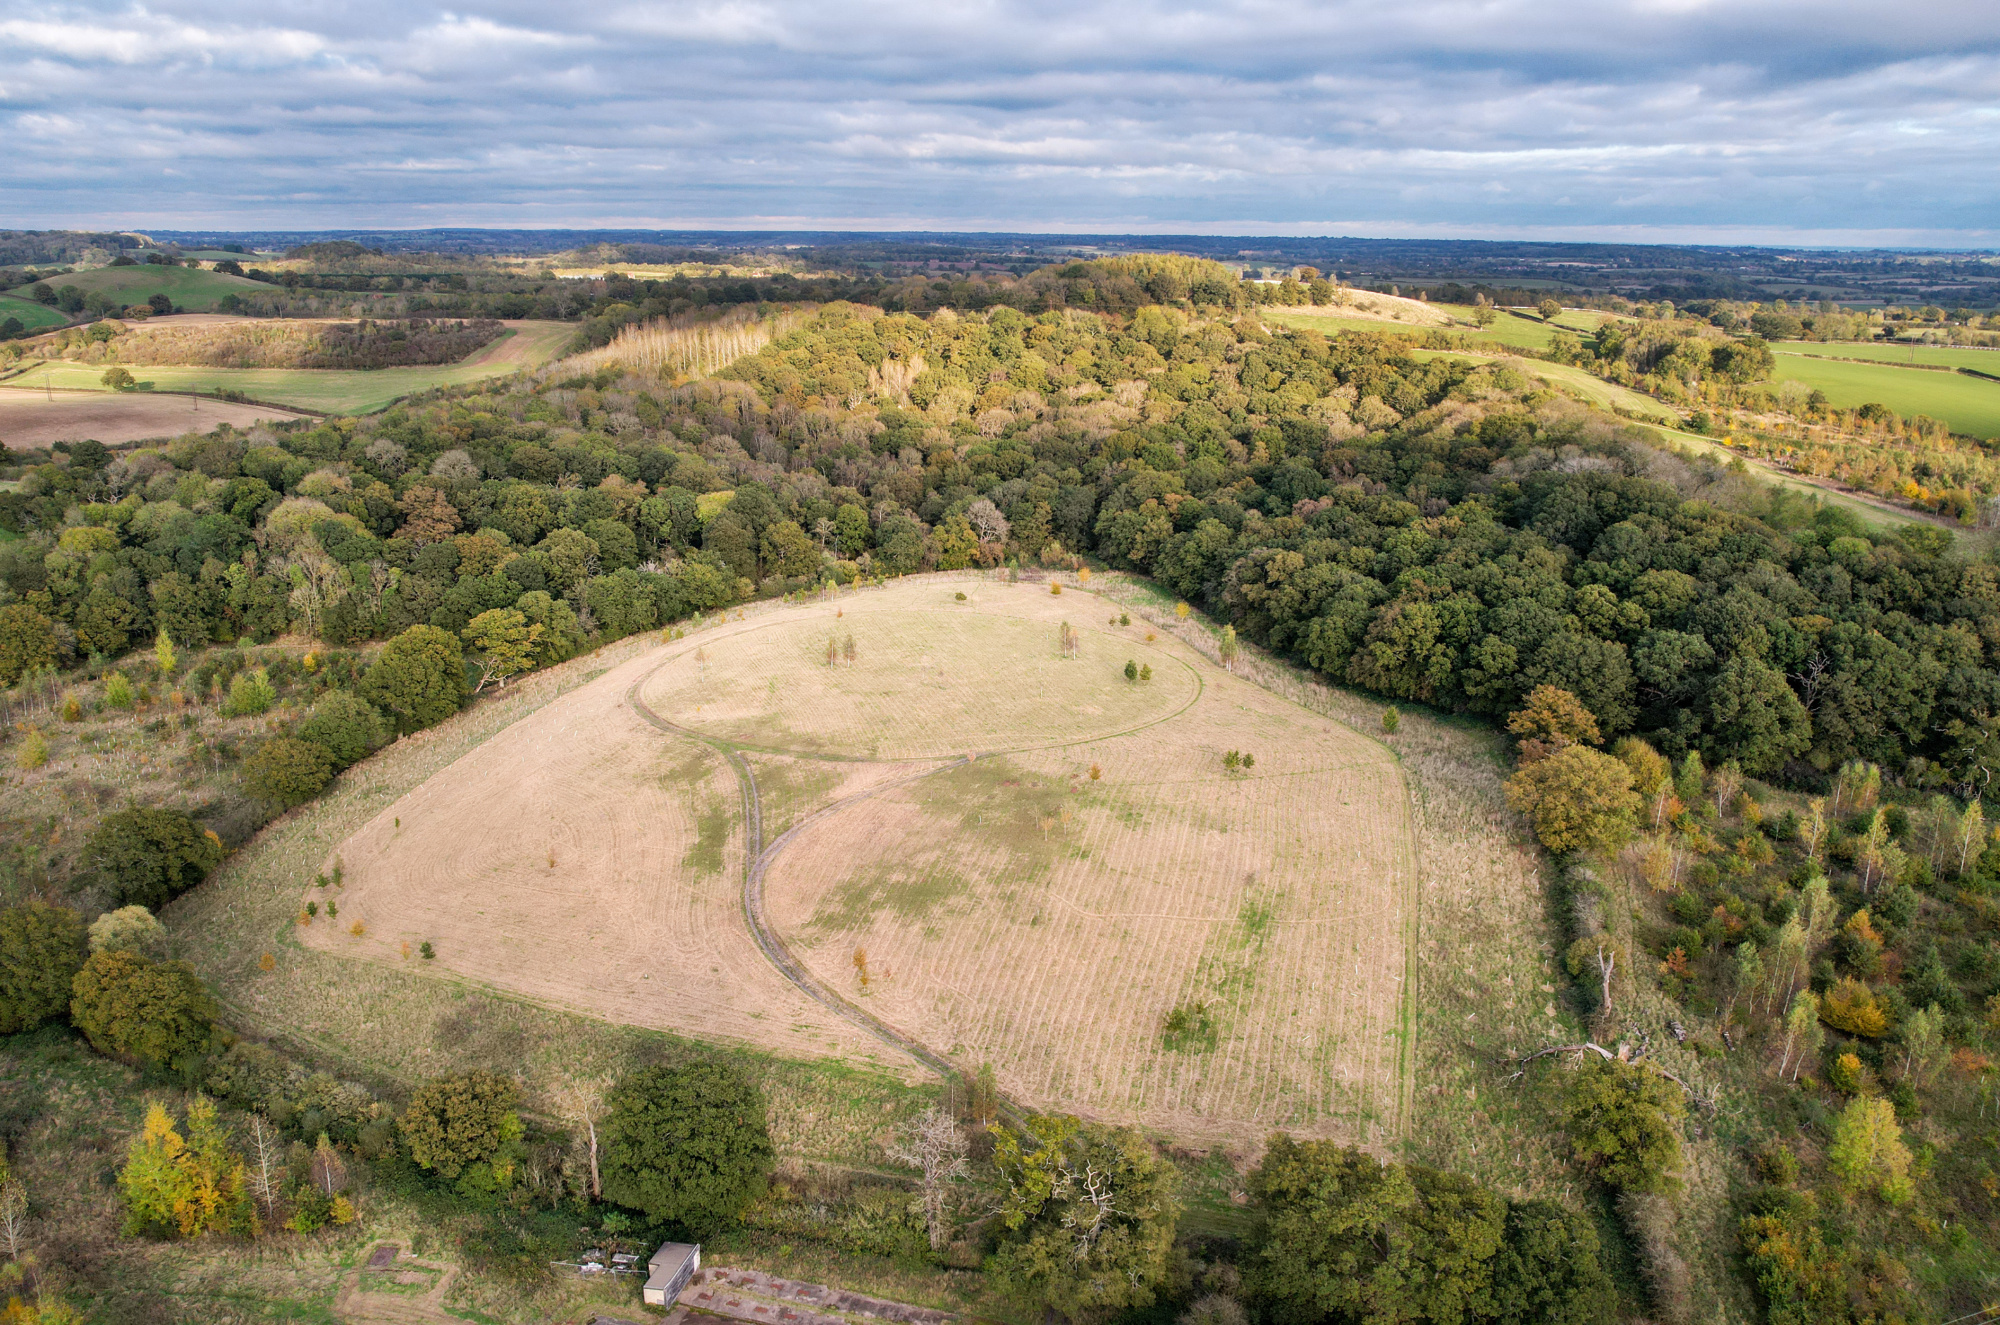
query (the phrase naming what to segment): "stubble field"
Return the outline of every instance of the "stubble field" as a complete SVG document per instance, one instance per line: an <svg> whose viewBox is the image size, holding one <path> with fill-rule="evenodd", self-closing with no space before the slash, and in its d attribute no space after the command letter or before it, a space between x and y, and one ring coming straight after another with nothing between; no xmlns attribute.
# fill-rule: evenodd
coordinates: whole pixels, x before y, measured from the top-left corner
<svg viewBox="0 0 2000 1325"><path fill-rule="evenodd" d="M762 613L647 650L494 736L388 805L328 854L344 871L339 889L302 888L298 902L338 895L340 920L305 927L308 947L411 969L402 945L434 941L439 971L541 1003L793 1055L867 1058L890 1068L899 1054L864 1029L869 1018L970 1071L990 1061L1004 1090L1025 1105L1139 1123L1184 1141L1240 1145L1275 1127L1386 1146L1407 1129L1416 865L1408 794L1394 755L1379 743L1224 672L1182 641L1106 621L1116 608L1094 595L978 580L929 577ZM753 778L763 850L762 923L818 987L816 1003L759 950L743 905L745 780ZM1224 769L1226 748L1254 753L1252 769ZM1057 644L1063 620L1078 626L1076 657ZM1152 668L1150 681L1126 680L1127 659ZM1177 1007L1189 1029L1167 1033Z"/></svg>

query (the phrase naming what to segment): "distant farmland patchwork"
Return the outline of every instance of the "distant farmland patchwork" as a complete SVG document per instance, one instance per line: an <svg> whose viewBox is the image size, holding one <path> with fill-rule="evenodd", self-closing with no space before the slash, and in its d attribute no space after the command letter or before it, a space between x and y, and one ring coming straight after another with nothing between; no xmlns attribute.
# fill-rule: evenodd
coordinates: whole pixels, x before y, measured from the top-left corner
<svg viewBox="0 0 2000 1325"><path fill-rule="evenodd" d="M143 264L124 267L108 267L43 278L50 287L76 286L85 295L101 292L122 305L143 304L154 294L165 294L178 306L192 312L211 312L224 297L233 293L239 296L270 291L271 286L244 278L207 270L177 266ZM32 284L10 292L17 297L25 297Z"/></svg>
<svg viewBox="0 0 2000 1325"><path fill-rule="evenodd" d="M400 964L407 944L436 941L440 968L535 1000L795 1054L844 1053L914 1067L841 1013L851 1006L969 1071L986 1061L1022 1103L1137 1121L1184 1139L1224 1143L1280 1126L1374 1143L1402 1135L1411 1067L1407 1025L1416 878L1408 799L1394 757L1378 743L1214 667L1181 643L1106 622L1105 600L1033 586L928 577L709 629L636 658L482 745L392 804L330 853L344 864L340 925L362 921L365 936L309 926L306 941L329 952ZM755 783L762 830L764 920L833 1003L812 1002L759 952L741 909L746 838L732 750ZM1249 768L1225 768L1225 749L1249 750ZM1065 620L1078 627L1072 657L1059 643ZM1128 659L1152 678L1127 680Z"/></svg>
<svg viewBox="0 0 2000 1325"><path fill-rule="evenodd" d="M529 321L509 324L511 333L456 364L365 370L143 366L132 370L138 382L160 392L239 392L248 399L323 413L365 413L383 409L401 397L438 387L461 386L539 366L554 359L575 330L566 323ZM4 383L8 387L105 392L102 366L51 361L31 364Z"/></svg>

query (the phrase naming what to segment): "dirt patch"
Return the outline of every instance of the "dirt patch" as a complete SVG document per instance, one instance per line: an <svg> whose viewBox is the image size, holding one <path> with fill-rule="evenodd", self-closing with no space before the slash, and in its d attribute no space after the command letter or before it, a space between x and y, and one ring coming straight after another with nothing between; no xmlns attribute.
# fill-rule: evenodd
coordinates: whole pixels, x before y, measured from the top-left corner
<svg viewBox="0 0 2000 1325"><path fill-rule="evenodd" d="M289 421L306 416L297 411L170 394L55 391L52 396L33 386L0 386L0 444L9 449L41 448L63 441L96 440L108 446L211 430L223 422L242 429L264 420Z"/></svg>

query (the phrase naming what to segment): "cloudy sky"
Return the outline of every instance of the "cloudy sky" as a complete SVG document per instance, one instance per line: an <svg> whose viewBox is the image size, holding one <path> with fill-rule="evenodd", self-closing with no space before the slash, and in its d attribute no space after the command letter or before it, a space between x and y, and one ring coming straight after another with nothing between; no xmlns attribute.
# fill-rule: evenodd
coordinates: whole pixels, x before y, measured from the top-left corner
<svg viewBox="0 0 2000 1325"><path fill-rule="evenodd" d="M1121 0L593 0L564 4L502 0L442 9L420 0L153 0L150 4L11 1L0 7L0 226L318 227L447 225L990 229L2000 245L2000 4L1990 0L1301 0Z"/></svg>

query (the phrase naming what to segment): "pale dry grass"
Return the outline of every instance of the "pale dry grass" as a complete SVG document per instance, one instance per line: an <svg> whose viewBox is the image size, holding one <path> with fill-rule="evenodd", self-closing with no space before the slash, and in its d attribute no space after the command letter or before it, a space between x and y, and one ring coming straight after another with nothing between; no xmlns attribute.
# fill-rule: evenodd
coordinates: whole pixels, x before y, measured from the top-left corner
<svg viewBox="0 0 2000 1325"><path fill-rule="evenodd" d="M1226 1145L1280 1127L1380 1146L1398 1136L1403 933L1414 870L1403 789L1390 755L1375 743L1210 667L1199 702L1170 718L1126 735L1090 737L1018 756L981 760L887 792L811 824L774 864L766 882L774 922L824 982L969 1068L992 1061L1003 1088L1026 1104L1137 1123L1183 1140ZM1202 1002L1217 1024L1214 1049L1184 1053L1164 1047L1161 1022L1175 1005ZM1253 772L1225 773L1222 752L1237 747L1257 754ZM866 986L851 957L859 948L870 958Z"/></svg>
<svg viewBox="0 0 2000 1325"><path fill-rule="evenodd" d="M878 593L811 603L758 628L681 647L642 687L642 698L658 715L713 738L752 748L875 760L929 759L1087 739L1159 720L1190 702L1199 688L1194 670L1127 632L1103 626L1104 606L1088 596L1051 597L1045 589L973 584L964 604L952 597L963 581L928 579L903 583ZM1057 644L1064 620L1078 624L1078 656L1064 657ZM1154 678L1141 686L1126 682L1122 670L1128 659L1153 667ZM854 640L855 661L844 661L845 643Z"/></svg>
<svg viewBox="0 0 2000 1325"><path fill-rule="evenodd" d="M870 1046L847 1023L826 1013L771 968L744 927L740 904L744 850L741 799L734 774L715 750L646 725L625 702L625 690L659 660L656 646L527 717L382 808L322 862L326 874L340 861L344 886L324 889L303 880L295 903L338 901L339 916L300 927L307 946L344 957L402 965L425 940L435 944L436 967L531 1000L628 1024L753 1045L795 1057L864 1053Z"/></svg>
<svg viewBox="0 0 2000 1325"><path fill-rule="evenodd" d="M1548 1092L1504 1084L1509 1056L1561 1041L1580 1027L1559 1001L1556 932L1548 914L1542 859L1505 803L1501 785L1507 772L1504 742L1484 723L1446 720L1405 704L1398 733L1380 738L1395 753L1407 780L1414 811L1419 900L1409 955L1416 988L1405 1006L1412 1065L1405 1076L1408 1154L1422 1162L1466 1172L1511 1193L1579 1200L1582 1186L1561 1155ZM1236 673L1312 711L1336 719L1361 732L1380 733L1385 702L1327 685L1305 670L1244 644ZM1170 597L1143 579L1114 574L1096 582L1100 592L1142 613L1154 629L1186 641L1208 658L1218 657L1217 630L1198 616L1178 620Z"/></svg>
<svg viewBox="0 0 2000 1325"><path fill-rule="evenodd" d="M532 674L438 728L402 740L341 776L318 800L272 823L209 880L162 913L178 952L193 962L222 1001L231 1027L295 1044L318 1062L394 1089L472 1065L521 1078L532 1104L547 1109L550 1088L565 1076L613 1072L685 1053L684 1043L646 1030L536 1004L497 985L474 980L419 958L367 961L301 944L295 918L303 892L337 847L395 801L523 719L582 688L611 668L661 645L658 633L628 639L546 672ZM773 1139L780 1152L852 1164L879 1164L878 1134L903 1113L924 1107L929 1093L909 1091L902 1083L919 1075L905 1058L880 1047L845 1059L786 1060L742 1048L736 1059L768 1095ZM749 625L776 608L768 605L747 609ZM274 955L272 970L262 970L261 955Z"/></svg>

